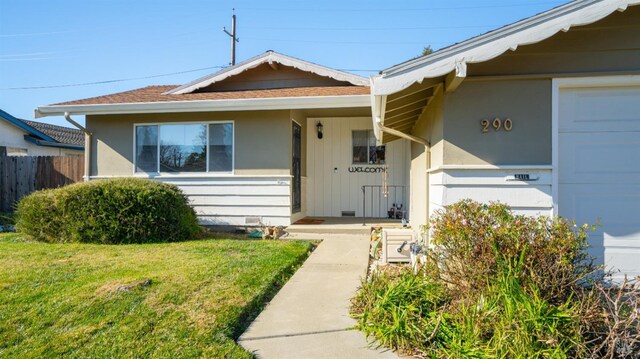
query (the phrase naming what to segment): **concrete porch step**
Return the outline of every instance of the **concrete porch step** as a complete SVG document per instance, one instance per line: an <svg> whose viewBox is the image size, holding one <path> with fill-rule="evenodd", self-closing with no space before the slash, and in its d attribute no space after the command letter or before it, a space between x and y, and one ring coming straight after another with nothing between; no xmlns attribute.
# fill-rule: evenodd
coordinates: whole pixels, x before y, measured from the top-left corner
<svg viewBox="0 0 640 359"><path fill-rule="evenodd" d="M309 234L331 234L354 235L370 235L371 227L401 228L401 222L397 220L393 220L372 218L368 218L363 226L363 218L347 217L313 217L308 220L318 220L322 221L321 223L305 224L293 224L286 228L286 231L292 236L300 237Z"/></svg>
<svg viewBox="0 0 640 359"><path fill-rule="evenodd" d="M363 227L361 223L360 225L356 225L340 227L333 226L303 225L293 225L286 228L286 230L290 235L303 234L313 233L322 234L343 234L362 235L366 235L370 233L371 227L368 225Z"/></svg>

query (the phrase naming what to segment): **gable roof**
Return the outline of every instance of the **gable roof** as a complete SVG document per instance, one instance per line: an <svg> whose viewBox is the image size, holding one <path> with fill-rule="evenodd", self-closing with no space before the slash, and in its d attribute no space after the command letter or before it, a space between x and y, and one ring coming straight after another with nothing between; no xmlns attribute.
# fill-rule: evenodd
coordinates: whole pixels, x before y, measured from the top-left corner
<svg viewBox="0 0 640 359"><path fill-rule="evenodd" d="M4 120L18 127L28 134L23 137L28 141L39 145L53 147L60 147L83 150L84 148L84 135L80 130L44 123L19 119L0 109L0 119Z"/></svg>
<svg viewBox="0 0 640 359"><path fill-rule="evenodd" d="M277 64L294 68L321 76L331 78L338 81L347 82L355 86L369 86L369 79L359 76L330 68L275 52L271 50L242 62L196 80L184 85L169 90L164 94L184 94L191 93L199 89L203 88L264 64Z"/></svg>
<svg viewBox="0 0 640 359"><path fill-rule="evenodd" d="M65 102L36 108L35 117L62 115L66 113L84 115L145 113L265 110L319 108L333 108L370 107L370 80L363 77L332 69L274 52L269 51L256 57L181 86L174 85L152 86L101 96ZM256 89L221 90L201 92L196 90L265 64L290 67L335 80L335 85L315 85L309 84L305 86Z"/></svg>
<svg viewBox="0 0 640 359"><path fill-rule="evenodd" d="M462 77L466 76L466 64L486 61L494 58L509 50L515 50L520 46L539 42L548 38L561 31L567 31L572 27L590 24L604 18L615 11L624 11L629 6L640 4L640 0L578 0L557 7L528 18L442 49L426 56L404 62L384 70L378 75L373 77L373 83L372 94L377 95L388 95L405 89L415 83L422 83L423 79L440 77L453 72Z"/></svg>

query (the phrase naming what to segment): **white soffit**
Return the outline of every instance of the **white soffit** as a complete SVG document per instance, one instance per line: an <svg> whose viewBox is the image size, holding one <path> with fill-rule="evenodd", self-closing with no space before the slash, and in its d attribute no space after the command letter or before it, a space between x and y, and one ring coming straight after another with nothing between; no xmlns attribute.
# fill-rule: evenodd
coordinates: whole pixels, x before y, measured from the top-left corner
<svg viewBox="0 0 640 359"><path fill-rule="evenodd" d="M302 71L313 73L320 76L331 78L335 80L348 82L356 86L369 86L369 79L356 75L333 69L288 56L271 51L267 52L222 70L166 92L165 94L184 94L189 93L236 75L264 64L278 64L298 69Z"/></svg>
<svg viewBox="0 0 640 359"><path fill-rule="evenodd" d="M404 89L415 83L420 83L427 78L433 78L449 74L462 64L483 62L494 58L509 50L516 50L519 46L536 43L546 39L561 31L568 31L571 27L585 25L598 21L616 11L624 11L629 6L640 4L640 0L577 0L512 24L440 50L430 55L405 62L382 71L382 73L373 77L372 95L386 95L395 93Z"/></svg>

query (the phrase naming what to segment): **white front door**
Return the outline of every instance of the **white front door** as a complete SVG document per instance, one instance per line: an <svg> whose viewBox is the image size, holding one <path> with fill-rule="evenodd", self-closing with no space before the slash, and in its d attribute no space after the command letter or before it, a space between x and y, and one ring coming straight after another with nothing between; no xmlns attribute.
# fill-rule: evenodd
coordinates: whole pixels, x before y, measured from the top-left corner
<svg viewBox="0 0 640 359"><path fill-rule="evenodd" d="M355 159L353 146L354 135L360 142L366 133L372 129L371 118L307 118L307 175L308 179L307 198L307 215L318 217L336 217L354 215L361 218L363 211L363 203L367 217L384 217L393 203L400 204L406 209L408 205L409 195L407 183L409 163L409 143L405 140L393 141L385 146L384 164L364 163ZM362 185L383 185L383 172L386 168L387 174L388 196L381 195L379 189L368 187L363 198ZM322 139L318 138L317 125L320 121L322 125Z"/></svg>
<svg viewBox="0 0 640 359"><path fill-rule="evenodd" d="M619 270L623 273L634 275L640 274L640 81L634 84L581 87L560 87L558 105L558 209L561 216L575 220L579 223L601 224L590 237L591 253L609 268Z"/></svg>

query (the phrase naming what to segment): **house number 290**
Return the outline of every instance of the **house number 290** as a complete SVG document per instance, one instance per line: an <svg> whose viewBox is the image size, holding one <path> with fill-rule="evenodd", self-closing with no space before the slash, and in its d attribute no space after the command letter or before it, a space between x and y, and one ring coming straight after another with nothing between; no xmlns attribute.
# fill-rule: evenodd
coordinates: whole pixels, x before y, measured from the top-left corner
<svg viewBox="0 0 640 359"><path fill-rule="evenodd" d="M481 120L482 133L488 133L491 126L495 131L499 131L502 129L507 132L511 131L513 127L513 123L511 119L507 118L503 121L499 118L496 117L492 122L487 119Z"/></svg>

